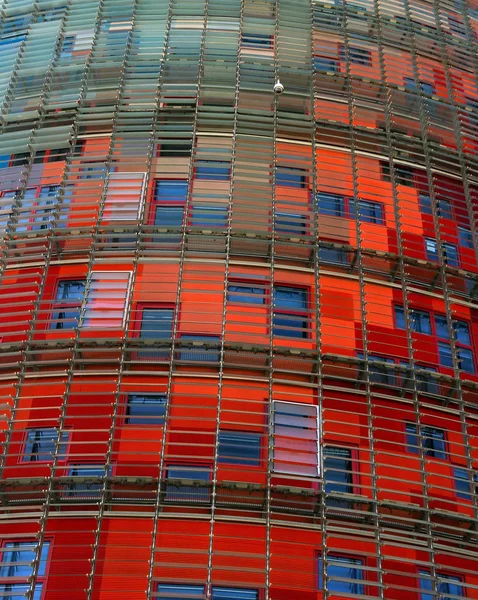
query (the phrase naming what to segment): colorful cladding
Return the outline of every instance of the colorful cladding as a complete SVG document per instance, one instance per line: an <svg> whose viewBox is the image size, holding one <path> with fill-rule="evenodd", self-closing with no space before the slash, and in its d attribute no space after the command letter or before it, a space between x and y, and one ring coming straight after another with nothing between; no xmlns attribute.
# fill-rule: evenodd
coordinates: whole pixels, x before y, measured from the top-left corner
<svg viewBox="0 0 478 600"><path fill-rule="evenodd" d="M29 595L33 600L132 598L204 598L216 600L302 600L364 597L385 600L478 599L477 551L478 375L478 266L476 250L478 86L477 88L477 0L39 0L3 0L0 26L1 68L0 205L1 250L0 381L3 408L0 547L0 599ZM273 93L277 79L285 86L282 94Z"/></svg>

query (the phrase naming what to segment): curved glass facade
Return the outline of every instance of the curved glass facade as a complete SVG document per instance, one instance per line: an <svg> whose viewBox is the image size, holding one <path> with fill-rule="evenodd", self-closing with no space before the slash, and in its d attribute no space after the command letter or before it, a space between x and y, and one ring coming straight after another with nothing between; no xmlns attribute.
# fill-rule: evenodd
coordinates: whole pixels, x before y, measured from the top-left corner
<svg viewBox="0 0 478 600"><path fill-rule="evenodd" d="M204 598L210 600L325 600L342 597L412 600L478 598L477 552L478 424L478 266L476 250L478 115L477 3L470 0L5 0L1 1L0 63L0 384L2 400L0 483L0 599L73 600ZM273 93L279 79L285 92Z"/></svg>

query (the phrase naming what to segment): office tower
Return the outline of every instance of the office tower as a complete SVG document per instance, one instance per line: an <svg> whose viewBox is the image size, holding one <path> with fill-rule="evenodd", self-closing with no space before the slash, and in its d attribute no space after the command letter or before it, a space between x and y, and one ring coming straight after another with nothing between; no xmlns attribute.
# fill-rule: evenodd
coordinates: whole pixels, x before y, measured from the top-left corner
<svg viewBox="0 0 478 600"><path fill-rule="evenodd" d="M253 600L324 600L347 597L407 600L478 598L477 552L478 350L476 225L478 124L477 49L478 5L472 0L3 0L1 6L0 216L2 231L1 255L0 370L2 429L0 552L0 598L44 600L174 599Z"/></svg>

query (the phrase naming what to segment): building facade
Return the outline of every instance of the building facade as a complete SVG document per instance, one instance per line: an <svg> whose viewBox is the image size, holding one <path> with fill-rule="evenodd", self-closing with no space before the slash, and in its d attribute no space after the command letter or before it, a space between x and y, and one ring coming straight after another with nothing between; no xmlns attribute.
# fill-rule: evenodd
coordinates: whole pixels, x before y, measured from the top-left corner
<svg viewBox="0 0 478 600"><path fill-rule="evenodd" d="M477 502L478 426L478 275L476 221L478 206L478 2L468 0L2 0L0 10L0 228L0 366L2 454L0 464L0 598L43 600L177 599L250 600L325 600L345 597L408 600L478 598ZM273 91L279 79L284 93Z"/></svg>

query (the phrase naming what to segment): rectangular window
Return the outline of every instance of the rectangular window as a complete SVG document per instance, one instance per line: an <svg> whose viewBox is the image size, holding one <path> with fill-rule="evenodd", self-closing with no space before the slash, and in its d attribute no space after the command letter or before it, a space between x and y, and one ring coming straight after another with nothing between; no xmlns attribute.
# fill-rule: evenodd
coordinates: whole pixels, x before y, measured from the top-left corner
<svg viewBox="0 0 478 600"><path fill-rule="evenodd" d="M179 360L188 361L211 363L219 363L219 353L218 346L220 342L220 336L205 335L197 334L182 334L180 338L182 342L190 342L190 347L186 344L184 344L185 347L179 352ZM207 347L206 344L212 344L213 347Z"/></svg>
<svg viewBox="0 0 478 600"><path fill-rule="evenodd" d="M379 203L370 201L360 200L356 202L352 199L350 199L350 214L351 218L355 218L355 210L357 204L358 212L358 217L361 222L365 222L379 224L384 224L383 206Z"/></svg>
<svg viewBox="0 0 478 600"><path fill-rule="evenodd" d="M425 214L432 215L433 213L431 200L430 196L424 194L420 194L419 198L420 208L421 212Z"/></svg>
<svg viewBox="0 0 478 600"><path fill-rule="evenodd" d="M265 291L264 287L255 285L251 282L250 284L246 283L231 283L228 284L228 289L227 300L232 303L251 304L256 304L261 305L265 304Z"/></svg>
<svg viewBox="0 0 478 600"><path fill-rule="evenodd" d="M209 467L197 467L189 465L171 465L167 467L166 475L167 481L164 501L182 503L180 502L193 503L205 503L210 501L210 480L211 472ZM181 480L191 480L183 483Z"/></svg>
<svg viewBox="0 0 478 600"><path fill-rule="evenodd" d="M430 316L429 312L413 309L409 309L409 322L411 330L419 333L431 335L432 331ZM401 306L395 306L395 316L397 328L406 329L404 308Z"/></svg>
<svg viewBox="0 0 478 600"><path fill-rule="evenodd" d="M52 461L56 450L58 439L58 430L54 428L45 428L43 429L34 429L27 431L22 461L25 462L41 462ZM58 460L63 462L66 458L69 435L67 431L62 431L58 445Z"/></svg>
<svg viewBox="0 0 478 600"><path fill-rule="evenodd" d="M446 242L442 242L443 251L444 255L445 263L449 266L459 268L460 264L458 250L457 246L453 244Z"/></svg>
<svg viewBox="0 0 478 600"><path fill-rule="evenodd" d="M420 445L423 447L424 455L434 458L445 460L447 459L445 436L444 430L430 426L422 425L420 429L421 440L416 425L412 423L406 423L406 439L407 451L418 455Z"/></svg>
<svg viewBox="0 0 478 600"><path fill-rule="evenodd" d="M354 481L352 455L352 449L340 447L326 446L324 449L324 472L323 476L324 482L324 491L329 496L326 500L326 505L333 507L342 507L347 508L351 507L349 501L336 496L343 493L354 494Z"/></svg>
<svg viewBox="0 0 478 600"><path fill-rule="evenodd" d="M258 600L258 591L256 590L239 588L219 587L212 587L212 600Z"/></svg>
<svg viewBox="0 0 478 600"><path fill-rule="evenodd" d="M299 235L306 235L306 216L292 213L277 212L275 222L275 231L280 234Z"/></svg>
<svg viewBox="0 0 478 600"><path fill-rule="evenodd" d="M163 600L193 600L197 598L204 598L204 587L195 585L167 584L159 584L157 589L158 593L157 597ZM212 600L258 600L258 590L239 588L234 588L214 586L212 589Z"/></svg>
<svg viewBox="0 0 478 600"><path fill-rule="evenodd" d="M156 205L154 208L153 220L152 224L161 228L174 229L178 229L182 227L184 212L184 206L160 205Z"/></svg>
<svg viewBox="0 0 478 600"><path fill-rule="evenodd" d="M174 311L168 308L161 308L147 307L142 310L142 315L140 329L140 337L144 339L171 339L172 335Z"/></svg>
<svg viewBox="0 0 478 600"><path fill-rule="evenodd" d="M35 559L36 555L35 551L38 545L37 541L9 541L4 543L1 549L0 582L0 598L7 600L14 600L17 598L23 597L30 588L30 579L33 574L33 568L32 563ZM50 545L49 541L45 541L42 546L39 563L33 600L40 600L42 593L42 589L46 582L46 570Z"/></svg>
<svg viewBox="0 0 478 600"><path fill-rule="evenodd" d="M129 287L130 279L130 273L117 271L108 272L104 271L94 271L91 276L88 288L87 298L84 312L83 327L91 329L96 328L103 330L121 328L124 326L125 308L128 302Z"/></svg>
<svg viewBox="0 0 478 600"><path fill-rule="evenodd" d="M307 290L303 289L284 287L274 287L273 294L273 305L274 309L273 316L273 334L277 336L297 338L307 338L309 334L308 331L308 295Z"/></svg>
<svg viewBox="0 0 478 600"><path fill-rule="evenodd" d="M228 181L230 176L230 163L227 161L216 161L198 160L195 172L195 179L202 179L222 181Z"/></svg>
<svg viewBox="0 0 478 600"><path fill-rule="evenodd" d="M453 469L454 474L455 488L457 497L462 499L471 500L471 488L469 474L467 469L455 467Z"/></svg>
<svg viewBox="0 0 478 600"><path fill-rule="evenodd" d="M318 410L316 406L289 402L274 401L274 471L289 474L316 477L319 471L318 454Z"/></svg>
<svg viewBox="0 0 478 600"><path fill-rule="evenodd" d="M313 61L315 72L325 73L329 72L336 73L339 71L339 64L337 60L330 58L325 57L315 56Z"/></svg>
<svg viewBox="0 0 478 600"><path fill-rule="evenodd" d="M439 259L438 254L438 250L436 241L428 238L429 239L425 239L425 247L427 260L433 261L434 262L438 262Z"/></svg>
<svg viewBox="0 0 478 600"><path fill-rule="evenodd" d="M59 280L56 292L52 305L54 309L51 319L51 329L64 330L71 330L77 327L80 316L81 306L85 290L86 280Z"/></svg>
<svg viewBox="0 0 478 600"><path fill-rule="evenodd" d="M456 346L456 351L459 368L466 372L474 374L475 370L473 351L470 331L468 323L461 321L453 321L453 329ZM449 342L438 342L439 363L443 366L453 368L453 359L451 346ZM436 333L437 337L442 339L449 340L449 335L446 317L441 315L435 315Z"/></svg>
<svg viewBox="0 0 478 600"><path fill-rule="evenodd" d="M327 214L332 216L341 217L345 217L345 200L344 196L322 192L317 193L317 209L320 214Z"/></svg>
<svg viewBox="0 0 478 600"><path fill-rule="evenodd" d="M127 401L127 412L126 423L136 425L162 425L164 422L167 398L166 394L128 394Z"/></svg>
<svg viewBox="0 0 478 600"><path fill-rule="evenodd" d="M158 593L157 598L164 600L193 600L198 598L203 599L204 597L204 586L174 584L159 584L157 589Z"/></svg>
<svg viewBox="0 0 478 600"><path fill-rule="evenodd" d="M196 227L213 228L224 228L227 224L227 206L200 205L196 205L192 207L191 214L191 225Z"/></svg>
<svg viewBox="0 0 478 600"><path fill-rule="evenodd" d="M442 242L443 253L446 264L453 267L459 267L459 256L457 247L453 244L446 242ZM439 262L438 247L436 240L428 238L425 241L425 246L427 259L434 262Z"/></svg>
<svg viewBox="0 0 478 600"><path fill-rule="evenodd" d="M242 33L241 45L243 48L264 49L272 49L273 45L273 40L272 36L266 34L256 33Z"/></svg>
<svg viewBox="0 0 478 600"><path fill-rule="evenodd" d="M330 555L327 556L326 572L328 579L328 591L334 594L351 594L364 595L364 573L361 567L363 563L361 559L346 556ZM319 556L318 565L318 572L319 590L323 590L323 559Z"/></svg>
<svg viewBox="0 0 478 600"><path fill-rule="evenodd" d="M140 310L139 338L147 340L165 340L170 341L172 337L174 313L173 308L145 307ZM168 348L157 348L159 349L144 350L138 351L138 358L166 360L170 357L170 351Z"/></svg>
<svg viewBox="0 0 478 600"><path fill-rule="evenodd" d="M350 264L349 263L347 252L342 248L319 246L318 253L318 257L321 262L334 265L346 266Z"/></svg>
<svg viewBox="0 0 478 600"><path fill-rule="evenodd" d="M458 227L458 232L459 244L464 247L472 249L474 248L473 237L472 231L468 229L463 227Z"/></svg>
<svg viewBox="0 0 478 600"><path fill-rule="evenodd" d="M187 180L155 180L154 197L154 201L158 202L179 203L185 203L187 198L188 190L188 184Z"/></svg>
<svg viewBox="0 0 478 600"><path fill-rule="evenodd" d="M306 175L306 170L298 168L281 166L277 166L275 181L276 185L297 188L302 188L306 187L307 178Z"/></svg>
<svg viewBox="0 0 478 600"><path fill-rule="evenodd" d="M460 597L464 597L463 588L459 577L441 573L437 573L437 592L438 590L440 600L454 600ZM421 570L419 573L420 577L419 581L420 587L420 600L435 600L436 596L433 590L433 582L429 572Z"/></svg>
<svg viewBox="0 0 478 600"><path fill-rule="evenodd" d="M261 438L260 434L236 431L220 431L218 439L218 462L222 463L257 466L260 466L261 442Z"/></svg>
<svg viewBox="0 0 478 600"><path fill-rule="evenodd" d="M67 498L86 499L95 499L100 498L103 488L103 482L99 479L105 477L105 470L104 466L88 465L72 465L68 473L68 477L73 478L72 482L67 485L66 494ZM91 481L84 481L86 479Z"/></svg>
<svg viewBox="0 0 478 600"><path fill-rule="evenodd" d="M348 48L348 53L350 62L354 64L358 64L364 66L372 66L372 58L370 50L358 47L350 46ZM345 45L341 45L339 49L340 58L343 60L347 60Z"/></svg>

